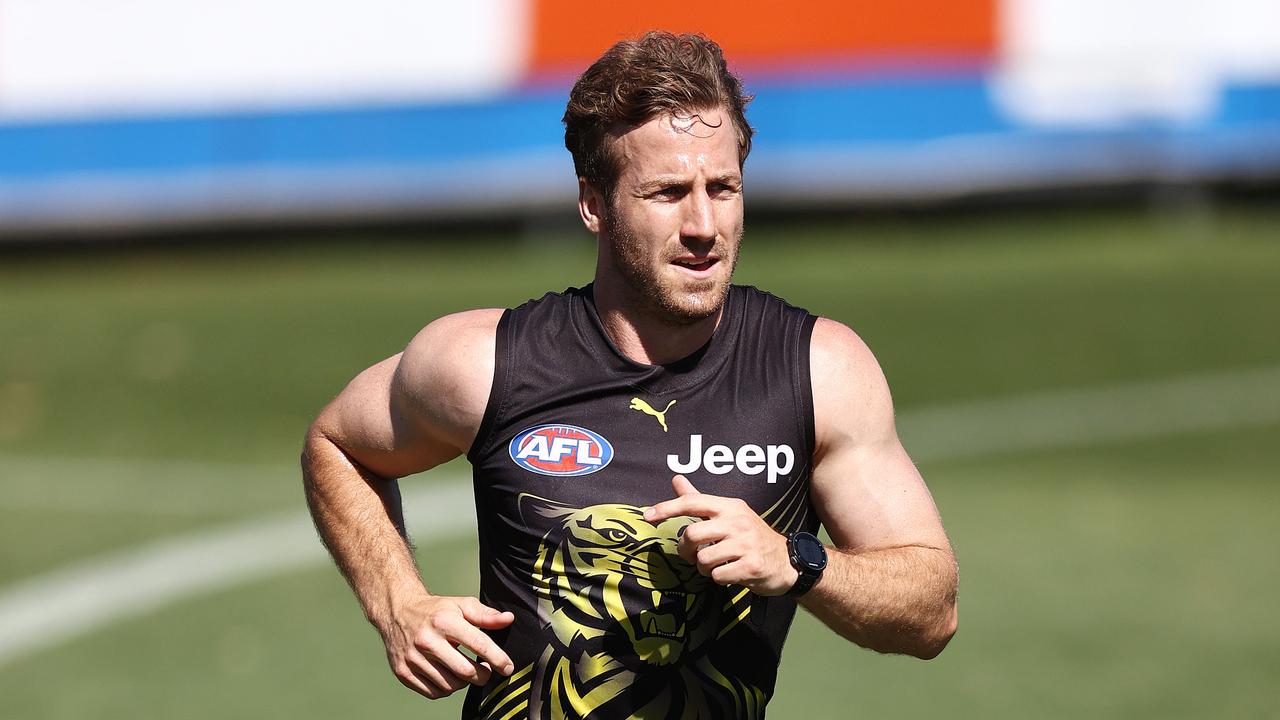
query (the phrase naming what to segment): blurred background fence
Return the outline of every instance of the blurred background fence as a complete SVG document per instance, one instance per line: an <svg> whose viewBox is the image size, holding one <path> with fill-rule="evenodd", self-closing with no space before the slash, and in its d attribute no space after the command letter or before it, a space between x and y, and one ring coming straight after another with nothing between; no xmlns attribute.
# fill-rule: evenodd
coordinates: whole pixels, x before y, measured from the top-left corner
<svg viewBox="0 0 1280 720"><path fill-rule="evenodd" d="M48 0L0 0L0 235L178 227L224 223L402 219L518 213L563 206L575 186L558 119L573 76L619 37L653 27L703 32L718 40L757 98L749 114L760 135L750 164L753 207L864 200L893 201L1096 184L1272 179L1280 175L1280 4L1266 0L918 0L908 3L823 0L805 3L742 1L729 8L668 0L645 2L643 14L627 3L582 4L571 0L473 0L467 3L250 1L203 2Z"/></svg>

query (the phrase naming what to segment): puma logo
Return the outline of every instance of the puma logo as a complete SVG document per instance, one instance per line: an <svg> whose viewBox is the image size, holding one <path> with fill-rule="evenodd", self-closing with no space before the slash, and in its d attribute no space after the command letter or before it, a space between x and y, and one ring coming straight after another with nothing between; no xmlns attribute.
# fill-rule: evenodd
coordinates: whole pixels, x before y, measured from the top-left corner
<svg viewBox="0 0 1280 720"><path fill-rule="evenodd" d="M665 417L666 412L678 401L674 400L669 402L662 412L656 410L644 400L639 398L632 398L630 402L629 409L636 410L656 418L660 424L664 432L669 431Z"/></svg>

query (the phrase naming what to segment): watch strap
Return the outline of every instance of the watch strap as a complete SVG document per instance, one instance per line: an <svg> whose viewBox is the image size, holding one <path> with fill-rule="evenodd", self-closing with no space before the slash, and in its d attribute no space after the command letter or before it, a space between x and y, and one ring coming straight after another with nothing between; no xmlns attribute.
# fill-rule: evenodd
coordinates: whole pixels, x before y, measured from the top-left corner
<svg viewBox="0 0 1280 720"><path fill-rule="evenodd" d="M795 584L784 594L788 597L798 597L803 595L809 591L820 577L819 573L808 571L798 569L798 575Z"/></svg>
<svg viewBox="0 0 1280 720"><path fill-rule="evenodd" d="M808 592L821 577L826 564L825 551L818 539L810 533L802 531L797 531L788 536L788 553L791 564L798 571L797 579L791 588L784 594L788 597L798 597ZM820 567L815 568L802 561L797 545L802 542L817 544L822 550L823 560Z"/></svg>

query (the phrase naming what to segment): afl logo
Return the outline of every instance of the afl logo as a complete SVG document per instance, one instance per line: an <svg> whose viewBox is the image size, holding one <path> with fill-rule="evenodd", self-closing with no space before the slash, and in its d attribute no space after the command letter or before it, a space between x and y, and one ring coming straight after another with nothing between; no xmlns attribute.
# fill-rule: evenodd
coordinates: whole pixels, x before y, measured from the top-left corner
<svg viewBox="0 0 1280 720"><path fill-rule="evenodd" d="M590 474L603 469L612 460L613 448L604 437L588 429L570 425L553 424L534 427L520 433L509 443L509 455L516 464L535 473L556 476L578 476Z"/></svg>

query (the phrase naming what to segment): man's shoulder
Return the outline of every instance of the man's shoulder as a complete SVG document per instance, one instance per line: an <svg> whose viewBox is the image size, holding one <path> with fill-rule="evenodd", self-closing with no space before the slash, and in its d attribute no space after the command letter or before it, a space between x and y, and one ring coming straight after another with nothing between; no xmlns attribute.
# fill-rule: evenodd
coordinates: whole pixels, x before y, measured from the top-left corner
<svg viewBox="0 0 1280 720"><path fill-rule="evenodd" d="M487 403L495 366L496 329L505 311L496 307L459 312L440 317L423 328L406 347L400 358L393 383L393 392L413 410L440 425L464 436L477 426Z"/></svg>
<svg viewBox="0 0 1280 720"><path fill-rule="evenodd" d="M854 330L844 323L826 317L818 316L815 321L810 343L810 353L813 382L816 390L821 385L837 385L847 387L852 382L884 382L879 364L868 345Z"/></svg>
<svg viewBox="0 0 1280 720"><path fill-rule="evenodd" d="M845 324L825 317L818 317L814 325L810 346L811 381L814 400L816 429L820 446L833 434L863 437L880 434L884 427L892 428L892 400L880 365L869 347L858 334Z"/></svg>
<svg viewBox="0 0 1280 720"><path fill-rule="evenodd" d="M866 360L871 351L861 337L850 327L844 323L819 315L814 324L811 345L813 353L822 355L824 359L836 364Z"/></svg>
<svg viewBox="0 0 1280 720"><path fill-rule="evenodd" d="M479 308L456 312L439 317L424 327L422 332L434 331L439 332L492 332L496 327L498 321L506 310L502 308Z"/></svg>
<svg viewBox="0 0 1280 720"><path fill-rule="evenodd" d="M448 359L440 357L441 352L469 360L472 353L483 350L486 344L492 349L497 326L505 310L498 308L485 308L457 312L440 317L422 328L406 347L402 363L406 360L417 361L425 356L436 364Z"/></svg>

